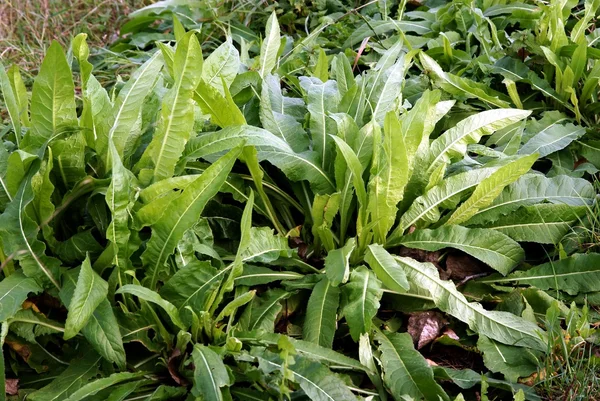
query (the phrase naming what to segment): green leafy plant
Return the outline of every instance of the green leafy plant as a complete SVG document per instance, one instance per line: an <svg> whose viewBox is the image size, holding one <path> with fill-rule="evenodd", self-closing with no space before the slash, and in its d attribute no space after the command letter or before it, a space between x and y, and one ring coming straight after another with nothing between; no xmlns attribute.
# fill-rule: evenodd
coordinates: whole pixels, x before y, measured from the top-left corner
<svg viewBox="0 0 600 401"><path fill-rule="evenodd" d="M597 204L593 185L566 162L586 141L590 120L556 111L526 110L507 80L508 95L456 70L466 57L470 66L487 65L503 50L492 17L512 14L486 3L482 15L467 4L452 2L438 9L404 12L405 4L373 3L320 25L306 37L283 36L276 13L263 17L265 30L250 47L233 32L210 46L201 46L202 36L173 18L173 41L160 42L128 80L107 91L95 78L84 34L76 37L67 56L58 44L51 45L29 96L16 69L0 70L0 83L10 122L0 149L0 259L4 279L0 280L1 370L8 379L19 378L17 397L38 400L310 399L314 400L395 399L449 400L473 395L541 399L528 384L573 369L561 355L576 348L558 346L566 334L583 338L589 369L581 382L594 383L592 313L564 303L597 304L597 253L579 253L571 241ZM456 25L448 16L466 16L478 30L456 29L481 44L459 52L439 30ZM318 35L330 28L353 48L374 32L379 40L365 55L331 51L331 44ZM162 2L137 14L145 24L155 19L151 11L171 6ZM473 361L472 365L443 363L444 353ZM416 33L432 36L427 44L405 35L411 24ZM348 33L334 22L347 17L357 28ZM545 395L556 390L554 377L541 391ZM557 328L561 317L567 321L566 331ZM73 68L82 94L76 96ZM528 15L537 11L525 4Z"/></svg>

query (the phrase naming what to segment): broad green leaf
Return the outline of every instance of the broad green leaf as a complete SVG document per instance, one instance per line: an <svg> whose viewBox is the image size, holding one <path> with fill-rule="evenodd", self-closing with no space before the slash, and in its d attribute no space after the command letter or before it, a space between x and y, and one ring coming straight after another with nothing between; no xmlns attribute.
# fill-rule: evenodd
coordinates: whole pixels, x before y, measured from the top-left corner
<svg viewBox="0 0 600 401"><path fill-rule="evenodd" d="M223 94L212 86L201 80L197 88L194 93L194 99L203 111L211 116L211 122L223 128L231 126L246 125L246 120L243 114L233 100L228 88L224 85L224 81L220 80Z"/></svg>
<svg viewBox="0 0 600 401"><path fill-rule="evenodd" d="M68 397L65 401L80 401L92 396L105 389L126 381L142 377L148 373L144 372L129 373L131 372L124 372L120 373L115 373L107 377L95 380L83 386Z"/></svg>
<svg viewBox="0 0 600 401"><path fill-rule="evenodd" d="M0 62L0 88L8 114L14 130L17 146L19 145L21 138L22 132L21 132L20 109L17 98L14 92L4 66Z"/></svg>
<svg viewBox="0 0 600 401"><path fill-rule="evenodd" d="M487 85L443 71L442 67L432 58L423 52L419 55L422 66L428 74L432 75L435 82L441 89L453 95L463 96L467 98L473 98L478 99L500 108L505 108L510 106L508 99L504 94L495 91L491 89Z"/></svg>
<svg viewBox="0 0 600 401"><path fill-rule="evenodd" d="M224 89L223 80L227 88L229 88L237 75L240 67L239 52L233 45L230 38L229 38L209 55L202 66L202 70L201 79L207 84L212 86L224 96ZM180 41L178 41L178 49L180 45ZM199 65L195 66L199 71Z"/></svg>
<svg viewBox="0 0 600 401"><path fill-rule="evenodd" d="M513 270L525 257L525 253L518 243L507 236L494 230L482 228L474 229L457 226L445 226L433 230L421 229L405 236L400 239L400 244L409 248L415 248L430 251L435 251L447 248L453 248L458 249L480 260L504 275Z"/></svg>
<svg viewBox="0 0 600 401"><path fill-rule="evenodd" d="M72 361L68 367L54 379L51 383L28 395L28 399L32 401L54 401L67 399L86 384L90 379L96 376L101 358L93 352L87 352L82 358Z"/></svg>
<svg viewBox="0 0 600 401"><path fill-rule="evenodd" d="M312 77L300 77L300 84L305 92L307 99L307 106L310 116L309 127L314 151L319 155L322 170L329 171L333 163L334 153L334 145L331 137L336 131L336 123L328 114L337 112L340 97L336 82L331 80L323 83L319 79Z"/></svg>
<svg viewBox="0 0 600 401"><path fill-rule="evenodd" d="M155 288L168 257L173 253L177 244L182 238L185 232L197 222L206 203L219 191L237 158L241 153L241 147L236 147L209 167L195 181L188 185L182 195L172 201L168 207L171 212L163 215L157 222L152 225L152 235L141 258L148 267L149 287Z"/></svg>
<svg viewBox="0 0 600 401"><path fill-rule="evenodd" d="M301 124L291 115L287 114L284 106L285 102L281 91L279 77L270 74L263 78L260 101L260 117L261 123L264 128L285 141L295 152L301 152L307 150L309 146L309 138Z"/></svg>
<svg viewBox="0 0 600 401"><path fill-rule="evenodd" d="M178 44L175 55L174 64L175 81L172 87L163 99L160 119L152 140L146 149L139 164L142 169L139 176L142 181L146 183L159 181L173 176L176 164L182 154L194 125L194 110L192 100L192 95L200 79L200 72L199 67L202 63L202 54L200 46L194 32L190 32Z"/></svg>
<svg viewBox="0 0 600 401"><path fill-rule="evenodd" d="M85 338L96 351L108 361L116 363L121 369L125 369L126 361L126 357L120 330L117 320L108 299L104 299L94 311L87 323L81 331ZM59 294L64 305L69 305L72 299L77 283L78 272L75 268L64 275L63 286Z"/></svg>
<svg viewBox="0 0 600 401"><path fill-rule="evenodd" d="M427 170L430 174L441 163L449 164L452 161L463 157L466 153L467 149L467 145L477 143L482 137L513 124L527 117L532 112L516 109L505 109L501 110L492 110L481 112L466 118L447 131L431 143L429 153L429 159L430 163Z"/></svg>
<svg viewBox="0 0 600 401"><path fill-rule="evenodd" d="M483 354L484 365L493 372L497 372L502 373L510 382L516 382L521 377L527 377L537 371L540 362L539 358L541 354L527 348L516 347L497 343L496 341L491 340L484 336L480 336L477 343L477 347Z"/></svg>
<svg viewBox="0 0 600 401"><path fill-rule="evenodd" d="M259 72L261 77L264 79L267 74L271 73L277 64L279 50L281 43L279 22L278 22L276 12L273 10L267 22L265 35L260 50L259 66L260 66Z"/></svg>
<svg viewBox="0 0 600 401"><path fill-rule="evenodd" d="M435 382L432 369L422 355L414 349L413 341L408 333L385 333L378 332L374 339L380 343L379 349L381 353L381 362L383 369L383 376L384 382L396 400L401 400L408 396L414 399L437 400L450 400L445 391Z"/></svg>
<svg viewBox="0 0 600 401"><path fill-rule="evenodd" d="M274 332L275 321L282 308L281 302L290 297L293 294L280 288L273 288L260 295L253 298L251 303L246 307L239 320L239 329L250 331L257 330L261 330L268 333Z"/></svg>
<svg viewBox="0 0 600 401"><path fill-rule="evenodd" d="M453 213L445 224L447 225L460 224L468 220L482 208L491 204L496 197L498 197L504 188L515 181L529 171L532 166L538 158L538 154L522 157L501 167L483 180L480 183L469 198L457 209Z"/></svg>
<svg viewBox="0 0 600 401"><path fill-rule="evenodd" d="M551 177L535 174L527 174L505 188L501 194L489 205L479 210L466 224L473 224L494 220L503 215L507 215L522 206L530 206L538 203L547 202L555 204L563 204L575 206L580 206L592 204L595 197L595 192L589 181L562 175Z"/></svg>
<svg viewBox="0 0 600 401"><path fill-rule="evenodd" d="M69 339L73 337L85 326L96 309L103 300L105 300L108 293L108 283L105 281L93 270L88 256L82 264L74 292L68 307L68 313L65 326L65 339Z"/></svg>
<svg viewBox="0 0 600 401"><path fill-rule="evenodd" d="M153 303L161 307L169 316L174 324L178 327L183 330L186 328L185 324L181 321L179 313L176 307L171 303L165 300L156 292L142 286L133 284L127 284L117 290L116 294L131 294L145 301Z"/></svg>
<svg viewBox="0 0 600 401"><path fill-rule="evenodd" d="M73 82L70 67L60 45L57 41L53 41L46 54L32 88L31 103L31 130L25 135L21 148L36 151L56 137L77 126L76 111Z"/></svg>
<svg viewBox="0 0 600 401"><path fill-rule="evenodd" d="M337 323L337 310L339 306L340 289L331 285L327 278L323 277L314 288L310 296L307 306L303 329L303 340L311 342L326 347L332 347L333 340Z"/></svg>
<svg viewBox="0 0 600 401"><path fill-rule="evenodd" d="M557 244L570 230L572 225L578 222L586 213L589 207L585 206L572 206L560 204L539 204L531 206L523 206L510 214L501 217L493 221L475 225L496 230L508 236L517 241L533 242L551 244Z"/></svg>
<svg viewBox="0 0 600 401"><path fill-rule="evenodd" d="M527 347L542 351L547 349L546 340L546 334L536 325L522 318L507 312L491 311L485 310L480 304L468 302L464 295L457 290L453 282L439 279L439 274L436 267L430 263L422 263L406 257L394 257L406 274L411 284L429 293L438 308L443 311L467 324L473 331L505 344Z"/></svg>
<svg viewBox="0 0 600 401"><path fill-rule="evenodd" d="M217 271L209 262L201 262L196 260L176 272L165 284L160 291L160 295L166 300L176 306L185 322L191 324L189 314L185 311L186 307L190 307L196 313L207 310L214 291L216 291L218 282L211 280Z"/></svg>
<svg viewBox="0 0 600 401"><path fill-rule="evenodd" d="M271 263L275 262L281 257L287 257L291 256L291 251L288 244L288 239L283 236L274 234L272 229L265 227L251 227L248 235L249 241L247 245L240 255L243 262Z"/></svg>
<svg viewBox="0 0 600 401"><path fill-rule="evenodd" d="M360 340L360 335L370 331L373 319L379 309L379 301L383 293L381 286L381 281L368 269L364 266L360 266L352 271L349 282L342 287L342 313L345 317L349 327L352 338L356 341Z"/></svg>
<svg viewBox="0 0 600 401"><path fill-rule="evenodd" d="M575 254L565 259L550 262L536 266L526 271L517 271L504 278L501 278L493 283L515 282L521 285L526 285L533 286L542 290L546 290L550 289L564 291L571 295L597 291L600 280L600 255L593 253L587 254Z"/></svg>
<svg viewBox="0 0 600 401"><path fill-rule="evenodd" d="M298 353L312 360L320 362L325 362L334 366L340 366L349 369L363 371L367 368L356 360L335 351L329 348L323 347L313 343L288 337L287 340L290 341ZM253 332L242 332L236 334L236 337L243 342L256 342L268 345L277 345L280 339L284 335L275 333Z"/></svg>
<svg viewBox="0 0 600 401"><path fill-rule="evenodd" d="M144 104L144 100L152 90L163 66L163 60L160 52L157 52L134 72L130 78L120 91L113 107L113 121L110 129L106 136L100 135L97 140L97 150L100 155L106 154L105 162L109 165L111 165L108 154L108 145L111 140L114 143L117 153L122 156L128 138L133 131L137 129L138 119Z"/></svg>
<svg viewBox="0 0 600 401"><path fill-rule="evenodd" d="M336 286L347 281L350 274L350 269L349 264L350 256L354 250L356 243L355 238L350 238L343 247L329 251L325 259L325 271L328 279L331 285Z"/></svg>
<svg viewBox="0 0 600 401"><path fill-rule="evenodd" d="M35 343L37 337L54 334L63 333L65 328L60 323L47 318L43 314L35 312L30 308L19 311L11 318L7 322L10 327L10 331L14 332L15 334L31 343Z"/></svg>
<svg viewBox="0 0 600 401"><path fill-rule="evenodd" d="M364 259L369 265L377 277L383 284L385 286L391 290L403 293L407 291L410 287L406 275L392 256L380 245L373 244L368 246Z"/></svg>
<svg viewBox="0 0 600 401"><path fill-rule="evenodd" d="M574 125L569 123L564 125L556 124L552 125L546 129L538 133L533 137L519 149L518 154L531 154L538 153L541 158L564 148L572 142L578 139L585 134L586 131L584 127Z"/></svg>
<svg viewBox="0 0 600 401"><path fill-rule="evenodd" d="M27 298L29 293L33 293L36 294L42 291L42 288L38 285L34 279L26 277L22 272L18 271L0 281L0 322L4 322L15 314L21 307L23 303Z"/></svg>
<svg viewBox="0 0 600 401"><path fill-rule="evenodd" d="M191 392L197 397L201 396L205 401L220 401L225 399L220 388L231 385L230 377L221 357L214 351L210 348L200 344L196 344L192 352L192 357L194 365L194 385Z"/></svg>
<svg viewBox="0 0 600 401"><path fill-rule="evenodd" d="M336 187L327 173L321 169L318 157L314 152L308 151L301 153L295 153L288 144L270 132L260 128L245 125L243 126L232 126L216 132L205 133L189 141L184 154L185 159L204 158L231 149L242 143L256 147L259 161L268 161L283 171L290 180L295 181L308 180L316 193L329 193Z"/></svg>

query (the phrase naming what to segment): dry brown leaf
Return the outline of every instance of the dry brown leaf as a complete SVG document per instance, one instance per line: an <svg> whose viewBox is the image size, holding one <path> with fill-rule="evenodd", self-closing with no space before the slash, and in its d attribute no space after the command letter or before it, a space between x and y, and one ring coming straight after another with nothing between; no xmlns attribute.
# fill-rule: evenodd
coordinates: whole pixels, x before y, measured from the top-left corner
<svg viewBox="0 0 600 401"><path fill-rule="evenodd" d="M408 332L419 349L433 341L439 336L443 328L448 323L441 313L433 311L428 311L424 312L412 313L408 321Z"/></svg>

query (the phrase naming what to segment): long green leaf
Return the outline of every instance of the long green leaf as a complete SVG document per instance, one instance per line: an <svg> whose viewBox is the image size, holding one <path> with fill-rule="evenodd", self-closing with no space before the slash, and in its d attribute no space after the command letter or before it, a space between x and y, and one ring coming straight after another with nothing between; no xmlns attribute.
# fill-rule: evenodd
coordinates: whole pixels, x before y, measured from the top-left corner
<svg viewBox="0 0 600 401"><path fill-rule="evenodd" d="M412 337L406 333L379 333L374 337L380 344L379 349L381 353L381 361L383 369L383 380L396 400L401 400L408 396L414 399L424 399L428 401L449 400L448 394L435 382L432 369L422 355L414 349Z"/></svg>
<svg viewBox="0 0 600 401"><path fill-rule="evenodd" d="M467 150L467 145L477 143L484 136L489 135L496 131L506 127L527 117L532 112L516 109L502 109L485 111L471 116L461 121L432 142L430 146L429 155L429 165L427 169L429 173L433 172L441 163L448 163L464 156Z"/></svg>
<svg viewBox="0 0 600 401"><path fill-rule="evenodd" d="M260 101L260 119L263 127L289 144L292 149L297 152L301 152L307 150L309 146L309 139L301 123L296 120L292 115L286 114L284 98L281 91L279 77L272 75L267 75L263 80Z"/></svg>
<svg viewBox="0 0 600 401"><path fill-rule="evenodd" d="M221 388L230 385L230 378L221 357L214 351L208 347L200 344L196 344L192 352L192 357L194 364L194 384L192 391L196 396L200 396L207 401L220 401L224 400Z"/></svg>
<svg viewBox="0 0 600 401"><path fill-rule="evenodd" d="M457 290L453 282L440 279L436 267L429 263L422 263L406 257L395 257L396 260L405 272L411 284L429 293L439 309L464 322L474 331L505 344L527 347L542 351L546 351L546 334L536 325L522 318L507 312L491 311L485 310L480 304L468 302L464 295Z"/></svg>
<svg viewBox="0 0 600 401"><path fill-rule="evenodd" d="M156 292L142 286L133 284L127 284L120 288L115 294L131 294L145 301L153 303L161 307L169 316L174 324L179 328L183 330L187 327L181 320L178 309L173 304L165 300Z"/></svg>
<svg viewBox="0 0 600 401"><path fill-rule="evenodd" d="M447 225L460 224L468 220L482 208L488 206L502 191L506 186L512 183L529 171L533 164L538 158L537 154L532 155L520 158L501 167L483 180L477 187L469 199L468 199L457 209L452 214L446 223Z"/></svg>
<svg viewBox="0 0 600 401"><path fill-rule="evenodd" d="M260 51L260 68L259 72L262 78L265 78L267 74L271 73L277 64L278 54L281 42L280 33L280 29L275 11L273 11L270 16L267 22L265 36Z"/></svg>
<svg viewBox="0 0 600 401"><path fill-rule="evenodd" d="M591 205L595 198L595 192L590 182L584 179L575 178L564 175L552 177L536 174L527 174L505 188L503 192L489 205L480 209L466 224L478 224L478 222L492 221L503 215L507 215L522 206L528 206L544 202L577 206Z"/></svg>
<svg viewBox="0 0 600 401"><path fill-rule="evenodd" d="M98 363L102 360L93 352L87 352L82 358L74 360L68 367L49 384L34 392L28 395L28 399L34 401L57 401L66 399L82 387L92 378L97 375L98 367Z"/></svg>
<svg viewBox="0 0 600 401"><path fill-rule="evenodd" d="M201 78L206 84L211 85L224 96L224 86L222 82L224 81L226 87L229 87L237 75L240 68L239 52L233 45L230 38L229 38L210 54L202 65L202 73ZM179 47L181 41L178 41L178 49Z"/></svg>
<svg viewBox="0 0 600 401"><path fill-rule="evenodd" d="M478 229L472 229L459 226L446 226L431 230L418 230L401 238L400 244L409 248L415 248L430 251L435 251L447 248L453 248L458 249L480 260L501 273L506 275L524 259L525 253L518 243L507 236L494 230L482 228Z"/></svg>
<svg viewBox="0 0 600 401"><path fill-rule="evenodd" d="M57 41L53 41L46 54L40 68L40 72L34 82L31 99L31 129L24 138L21 148L37 151L45 144L67 130L77 127L76 111L73 81L69 64L60 45Z"/></svg>
<svg viewBox="0 0 600 401"><path fill-rule="evenodd" d="M3 252L7 255L14 256L15 260L19 261L25 275L39 280L45 284L51 284L60 289L58 276L60 261L45 254L46 244L36 238L40 228L28 215L24 209L33 201L33 193L31 183L33 176L39 169L39 161L34 161L31 165L19 188L18 192L11 202L0 216L0 238L2 242Z"/></svg>
<svg viewBox="0 0 600 401"><path fill-rule="evenodd" d="M374 224L375 241L383 243L396 218L398 204L403 198L405 188L409 180L409 154L405 143L401 124L394 112L389 112L385 117L383 144L374 154L380 156L374 158L371 170L371 177L369 183L369 197L368 211Z"/></svg>
<svg viewBox="0 0 600 401"><path fill-rule="evenodd" d="M574 206L559 204L538 204L531 206L523 206L512 213L492 221L481 224L473 225L476 227L481 227L490 228L499 231L517 241L534 242L540 243L555 244L560 241L588 210L588 206Z"/></svg>
<svg viewBox="0 0 600 401"><path fill-rule="evenodd" d="M202 62L202 54L200 46L194 32L189 32L178 44L175 56L174 63L175 83L163 99L160 121L151 141L140 161L140 179L146 183L159 181L173 176L176 164L183 152L186 143L189 139L194 123L194 108L191 100L193 92L200 80L200 71L198 67Z"/></svg>
<svg viewBox="0 0 600 401"><path fill-rule="evenodd" d="M321 161L321 168L325 171L329 171L333 161L334 150L334 146L330 136L336 131L336 123L328 114L337 112L338 105L340 101L339 93L336 82L331 80L324 83L317 78L311 77L300 77L300 83L307 95L307 106L310 116L310 130L313 146L313 148L319 156Z"/></svg>
<svg viewBox="0 0 600 401"><path fill-rule="evenodd" d="M169 205L170 212L163 215L157 222L152 225L152 235L142 256L142 260L148 267L149 284L150 288L155 288L168 257L172 254L185 232L195 224L206 204L219 190L225 181L234 163L241 153L241 146L232 150L209 167L192 183L188 185L182 195L172 201Z"/></svg>
<svg viewBox="0 0 600 401"><path fill-rule="evenodd" d="M105 154L108 158L108 143L112 140L119 155L123 155L127 139L135 128L145 99L152 89L164 64L160 52L157 52L133 73L131 77L119 92L113 108L113 121L110 129L106 136L99 136L97 142L97 150L100 155Z"/></svg>
<svg viewBox="0 0 600 401"><path fill-rule="evenodd" d="M303 328L303 339L310 342L326 347L331 347L333 342L337 321L336 316L339 303L340 293L340 289L331 285L328 279L324 276L314 288L308 301L306 315Z"/></svg>
<svg viewBox="0 0 600 401"><path fill-rule="evenodd" d="M518 152L520 154L529 154L538 153L540 158L560 150L564 148L574 141L578 139L584 135L586 131L584 127L574 125L569 123L564 125L556 124L538 133L520 148Z"/></svg>
<svg viewBox="0 0 600 401"><path fill-rule="evenodd" d="M288 337L287 340L291 342L297 352L312 360L329 364L333 367L339 367L347 369L352 369L362 371L366 370L366 367L356 360L335 351L329 348L323 347L313 343ZM244 342L253 342L271 345L277 345L283 335L275 333L253 332L242 332L236 334L236 338Z"/></svg>
<svg viewBox="0 0 600 401"><path fill-rule="evenodd" d="M121 369L125 369L126 363L126 357L120 330L118 323L110 303L108 299L104 299L93 312L86 325L82 328L81 332L93 348L103 357L107 360L117 364ZM59 294L64 305L70 305L77 283L78 272L75 268L64 275L63 286Z"/></svg>
<svg viewBox="0 0 600 401"><path fill-rule="evenodd" d="M405 292L410 288L406 275L391 255L381 246L376 244L373 244L368 246L365 256L365 260L374 272L379 280L389 289L400 292Z"/></svg>
<svg viewBox="0 0 600 401"><path fill-rule="evenodd" d="M479 83L469 79L445 72L437 62L425 53L420 53L420 61L425 71L433 76L435 82L440 88L453 95L466 96L464 97L479 99L497 107L504 108L509 107L508 98L503 94L493 90L483 83Z"/></svg>
<svg viewBox="0 0 600 401"><path fill-rule="evenodd" d="M107 377L95 380L83 386L68 397L65 401L80 401L92 396L105 389L126 381L142 377L148 373L144 372L129 373L131 372L124 372L120 373L115 373Z"/></svg>
<svg viewBox="0 0 600 401"><path fill-rule="evenodd" d="M323 365L302 357L295 357L296 363L288 367L293 374L294 378L298 383L306 395L313 401L354 401L356 398L350 391L344 382ZM273 355L265 355L265 357L259 357L259 361L268 367L280 370L284 368L282 363L278 357Z"/></svg>
<svg viewBox="0 0 600 401"><path fill-rule="evenodd" d="M5 69L1 62L0 65L0 90L2 93L5 105L12 123L17 145L19 145L22 133L21 131L20 110L18 102Z"/></svg>
<svg viewBox="0 0 600 401"><path fill-rule="evenodd" d="M349 327L352 338L356 341L360 340L360 335L367 332L371 329L372 321L379 309L379 301L383 293L381 286L381 281L369 270L364 266L360 266L352 271L349 282L342 287L342 296L343 302L342 313L345 317Z"/></svg>
<svg viewBox="0 0 600 401"><path fill-rule="evenodd" d="M530 285L542 290L546 290L550 289L564 291L571 295L576 295L579 293L594 292L598 290L598 283L600 283L600 254L591 253L589 254L576 254L565 259L536 266L526 271L521 271L515 272L504 278L502 277L493 283L511 282L515 282L519 284ZM490 282L487 280L480 280L483 282Z"/></svg>

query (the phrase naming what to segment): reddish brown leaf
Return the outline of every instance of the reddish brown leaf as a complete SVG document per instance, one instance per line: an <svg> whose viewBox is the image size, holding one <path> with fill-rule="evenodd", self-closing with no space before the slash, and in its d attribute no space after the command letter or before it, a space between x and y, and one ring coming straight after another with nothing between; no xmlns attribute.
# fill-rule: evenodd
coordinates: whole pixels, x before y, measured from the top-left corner
<svg viewBox="0 0 600 401"><path fill-rule="evenodd" d="M19 379L6 379L5 382L6 394L11 395L17 395L18 393L18 385Z"/></svg>
<svg viewBox="0 0 600 401"><path fill-rule="evenodd" d="M171 377L178 385L184 387L189 384L186 379L180 376L178 368L178 361L181 354L180 350L176 348L168 358L168 370Z"/></svg>

